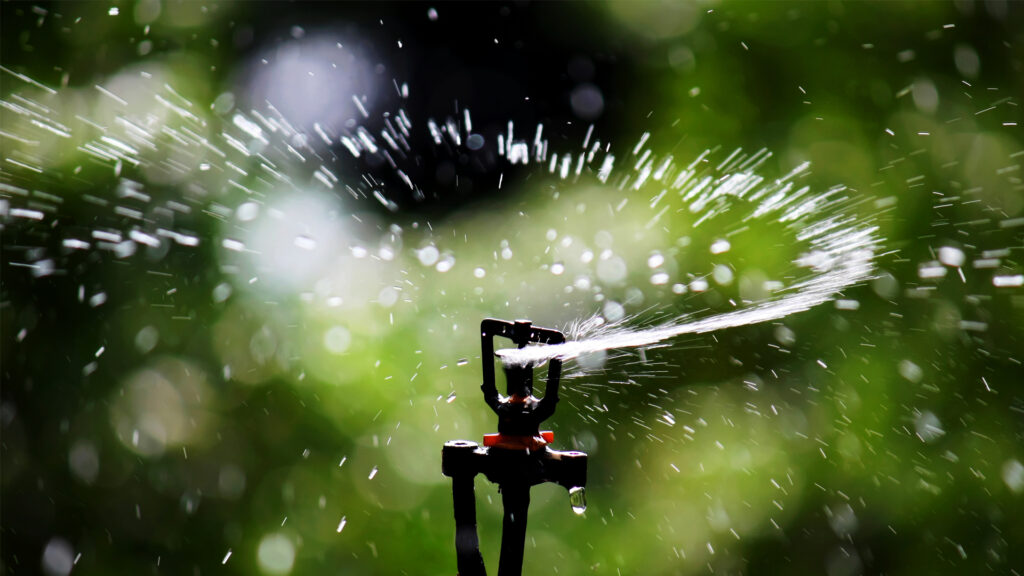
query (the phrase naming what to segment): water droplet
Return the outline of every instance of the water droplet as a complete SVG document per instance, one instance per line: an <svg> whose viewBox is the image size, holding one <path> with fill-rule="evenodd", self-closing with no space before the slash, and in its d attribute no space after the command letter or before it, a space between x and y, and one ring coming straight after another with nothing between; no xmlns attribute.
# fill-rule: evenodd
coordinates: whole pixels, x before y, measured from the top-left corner
<svg viewBox="0 0 1024 576"><path fill-rule="evenodd" d="M347 523L347 517L343 516L338 525L337 529L337 533L341 533L344 529Z"/></svg>
<svg viewBox="0 0 1024 576"><path fill-rule="evenodd" d="M80 480L86 484L92 484L98 476L100 465L98 454L94 445L90 442L86 440L79 440L74 443L69 453L68 460L69 466L73 474Z"/></svg>
<svg viewBox="0 0 1024 576"><path fill-rule="evenodd" d="M585 492L585 488L577 486L569 489L569 497L571 508L576 515L582 515L585 511L587 506Z"/></svg>
<svg viewBox="0 0 1024 576"><path fill-rule="evenodd" d="M377 301L379 305L385 308L389 308L395 305L398 301L400 293L398 289L388 285L379 292Z"/></svg>
<svg viewBox="0 0 1024 576"><path fill-rule="evenodd" d="M923 375L923 370L917 364L907 359L903 359L898 366L898 371L901 376L911 382L915 383L920 381Z"/></svg>
<svg viewBox="0 0 1024 576"><path fill-rule="evenodd" d="M560 262L556 262L551 265L550 270L552 274L557 275L561 275L565 270L564 264Z"/></svg>
<svg viewBox="0 0 1024 576"><path fill-rule="evenodd" d="M459 359L456 364L459 367L467 365L469 362L469 360L465 358L461 359Z"/></svg>
<svg viewBox="0 0 1024 576"><path fill-rule="evenodd" d="M254 220L258 215L260 210L260 206L253 202L246 202L241 204L236 211L236 216L239 220L244 222Z"/></svg>
<svg viewBox="0 0 1024 576"><path fill-rule="evenodd" d="M222 561L222 565L226 565L232 554L232 550L230 549L229 549L224 556Z"/></svg>
<svg viewBox="0 0 1024 576"><path fill-rule="evenodd" d="M712 275L716 283L720 285L728 285L732 283L734 276L732 269L728 266L722 264L715 266Z"/></svg>
<svg viewBox="0 0 1024 576"><path fill-rule="evenodd" d="M295 237L293 242L295 246L302 249L311 251L315 249L317 245L316 240L308 236L304 235L299 235Z"/></svg>
<svg viewBox="0 0 1024 576"><path fill-rule="evenodd" d="M417 257L422 265L427 266L432 266L437 263L440 255L439 251L435 245L429 245L417 251Z"/></svg>
<svg viewBox="0 0 1024 576"><path fill-rule="evenodd" d="M947 270L941 266L938 262L928 262L919 266L918 274L921 279L943 278L947 274Z"/></svg>
<svg viewBox="0 0 1024 576"><path fill-rule="evenodd" d="M479 278L484 278L486 275L486 271L483 267L478 267L474 269L474 277Z"/></svg>
<svg viewBox="0 0 1024 576"><path fill-rule="evenodd" d="M107 296L105 292L100 292L93 295L89 298L89 305L94 308L102 305L107 301Z"/></svg>
<svg viewBox="0 0 1024 576"><path fill-rule="evenodd" d="M658 252L654 252L648 259L647 263L648 267L652 269L660 267L664 263L665 259L663 255Z"/></svg>
<svg viewBox="0 0 1024 576"><path fill-rule="evenodd" d="M45 573L52 576L65 576L71 573L73 565L73 557L74 553L70 544L65 540L58 537L50 540L47 544L44 551L42 561L42 566Z"/></svg>
<svg viewBox="0 0 1024 576"><path fill-rule="evenodd" d="M232 288L230 284L226 283L222 283L214 288L212 295L214 302L220 303L225 301L230 296L232 292Z"/></svg>
<svg viewBox="0 0 1024 576"><path fill-rule="evenodd" d="M379 470L377 466L374 466L370 472L367 479L371 480L377 475L378 471Z"/></svg>
<svg viewBox="0 0 1024 576"><path fill-rule="evenodd" d="M1024 465L1015 459L1010 459L1005 462L1002 468L1002 477L1006 485L1013 493L1018 494L1024 491Z"/></svg>
<svg viewBox="0 0 1024 576"><path fill-rule="evenodd" d="M454 402L456 398L456 392L454 391L447 396L446 403L450 404Z"/></svg>
<svg viewBox="0 0 1024 576"><path fill-rule="evenodd" d="M924 411L917 416L914 423L916 432L919 439L927 443L932 442L944 435L945 433L940 420L935 414L929 411Z"/></svg>
<svg viewBox="0 0 1024 576"><path fill-rule="evenodd" d="M965 260L965 254L959 249L948 246L939 247L938 258L941 263L947 266L954 267L961 267Z"/></svg>
<svg viewBox="0 0 1024 576"><path fill-rule="evenodd" d="M455 263L455 259L453 255L449 253L445 253L437 263L435 267L438 272L444 273L450 270L454 267Z"/></svg>
<svg viewBox="0 0 1024 576"><path fill-rule="evenodd" d="M627 265L624 259L618 256L610 256L609 258L600 260L596 270L598 278L603 282L610 284L617 284L625 281L627 274Z"/></svg>
<svg viewBox="0 0 1024 576"><path fill-rule="evenodd" d="M326 349L333 354L342 354L348 349L351 343L351 334L344 326L334 326L326 331L323 342Z"/></svg>
<svg viewBox="0 0 1024 576"><path fill-rule="evenodd" d="M993 276L993 285L996 287L1019 287L1024 285L1024 275L1019 274L1017 275L1013 275Z"/></svg>
<svg viewBox="0 0 1024 576"><path fill-rule="evenodd" d="M135 340L135 346L138 351L143 354L146 354L153 350L159 341L159 331L152 325L143 327L136 335Z"/></svg>
<svg viewBox="0 0 1024 576"><path fill-rule="evenodd" d="M657 272L651 276L650 280L651 284L656 285L663 285L668 283L669 279L668 273L664 272Z"/></svg>
<svg viewBox="0 0 1024 576"><path fill-rule="evenodd" d="M713 254L719 254L727 252L731 249L731 245L729 241L724 239L720 239L713 242L710 247L710 252Z"/></svg>
<svg viewBox="0 0 1024 576"><path fill-rule="evenodd" d="M263 537L258 547L257 556L259 565L264 573L276 575L285 575L291 572L295 558L295 545L284 533L272 533Z"/></svg>
<svg viewBox="0 0 1024 576"><path fill-rule="evenodd" d="M606 320L610 322L616 322L622 319L625 315L625 309L621 304L612 300L608 300L603 307L603 314Z"/></svg>

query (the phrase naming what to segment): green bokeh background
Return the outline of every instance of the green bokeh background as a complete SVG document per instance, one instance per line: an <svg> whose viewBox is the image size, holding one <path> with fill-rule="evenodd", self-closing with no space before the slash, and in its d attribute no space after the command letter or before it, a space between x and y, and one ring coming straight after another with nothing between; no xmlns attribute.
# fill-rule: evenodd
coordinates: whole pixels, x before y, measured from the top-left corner
<svg viewBox="0 0 1024 576"><path fill-rule="evenodd" d="M605 98L595 134L626 157L642 133L651 132L649 148L686 164L707 148L722 158L735 148L774 152L761 170L772 179L809 160L813 170L803 183L822 190L843 183L862 201L853 210L876 221L883 239L876 279L843 294L857 309L824 305L778 322L679 339L668 346L569 363L560 410L550 423L558 446L589 452L588 511L576 518L561 487L534 488L524 574L1022 574L1024 535L1024 290L992 281L1024 273L1024 184L1021 180L1024 13L1016 3L932 2L437 4L437 24L427 17L428 4L143 3L2 3L1 131L2 225L2 569L12 575L52 570L44 550L72 550L75 574L452 574L455 570L449 481L440 474L440 447L447 439L476 439L496 426L478 392L481 362L476 327L483 317L529 318L539 325L564 327L620 301L636 326L681 314L726 310L729 289L682 296L649 281L648 256L663 252L675 278L708 272L707 245L735 223L727 215L697 230L686 212L669 211L662 226L647 227L653 191L558 181L537 168L475 178L475 186L386 211L378 202L318 188L307 165L281 163L288 183L269 177L250 156L236 179L217 154L200 146L176 146L167 131L118 174L82 149L94 136L78 117L112 127L120 117L152 118L155 127L202 126L210 143L231 127L232 116L210 105L224 92L239 94L238 77L259 51L317 33L361 38L386 85L409 77L416 125L452 114L450 93L461 93L483 127L518 118L521 139L542 121L552 142L578 147L589 123L573 116L571 92L591 81ZM131 229L131 219L113 213L126 177L156 201L187 203L191 212L146 213L146 221L195 234L200 245L118 254L62 249L62 238L85 238L94 227ZM320 239L315 276L281 279L258 258L224 249L223 237L256 242L278 225ZM727 263L773 277L791 275L800 244L766 222L734 241ZM477 479L482 552L494 570L502 517L495 487ZM608 246L630 266L627 279L600 287L579 253ZM41 130L11 106L31 106L75 130L69 139ZM450 83L429 50L447 42L447 65L465 63L469 84ZM484 72L509 79L517 106L488 93ZM328 163L343 181L358 181L366 168L341 155ZM242 203L255 201L270 229L237 220ZM426 245L455 260L448 272L422 263ZM965 253L962 269L933 263L941 246ZM51 257L59 273L37 277L21 264ZM158 93L192 114L187 121L155 102ZM434 24L466 32L444 41L430 35ZM14 207L45 211L40 222L12 216ZM123 105L104 95L96 84L121 94ZM274 225L274 205L288 214Z"/></svg>

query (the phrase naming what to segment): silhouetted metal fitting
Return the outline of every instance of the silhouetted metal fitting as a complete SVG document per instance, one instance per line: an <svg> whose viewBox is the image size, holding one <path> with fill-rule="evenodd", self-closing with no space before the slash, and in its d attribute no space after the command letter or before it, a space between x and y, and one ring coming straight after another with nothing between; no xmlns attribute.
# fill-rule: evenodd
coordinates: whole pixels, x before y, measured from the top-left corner
<svg viewBox="0 0 1024 576"><path fill-rule="evenodd" d="M478 444L474 442L463 440L453 440L445 443L442 450L442 473L446 476L451 477L457 474L463 473L471 471L471 462L474 452L478 449Z"/></svg>
<svg viewBox="0 0 1024 576"><path fill-rule="evenodd" d="M514 322L513 329L513 336L512 340L521 348L525 346L530 340L532 327L532 323L530 320L518 319Z"/></svg>
<svg viewBox="0 0 1024 576"><path fill-rule="evenodd" d="M572 451L558 452L552 451L553 459L558 461L558 465L552 467L556 478L551 478L557 483L567 488L585 486L587 482L587 464L588 458L587 454L577 451Z"/></svg>

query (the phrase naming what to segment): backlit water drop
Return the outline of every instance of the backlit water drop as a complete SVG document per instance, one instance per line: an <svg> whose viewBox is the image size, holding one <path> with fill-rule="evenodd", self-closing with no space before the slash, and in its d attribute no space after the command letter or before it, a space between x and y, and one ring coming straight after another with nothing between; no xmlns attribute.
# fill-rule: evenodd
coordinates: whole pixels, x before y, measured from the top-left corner
<svg viewBox="0 0 1024 576"><path fill-rule="evenodd" d="M569 499L572 510L576 515L582 515L586 510L587 506L585 490L585 487L576 486L569 489Z"/></svg>

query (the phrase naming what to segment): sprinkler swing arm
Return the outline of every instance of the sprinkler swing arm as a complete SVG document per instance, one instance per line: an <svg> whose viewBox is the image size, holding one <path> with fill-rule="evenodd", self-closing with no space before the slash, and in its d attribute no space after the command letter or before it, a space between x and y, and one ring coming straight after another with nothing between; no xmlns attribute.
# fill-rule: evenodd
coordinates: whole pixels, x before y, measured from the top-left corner
<svg viewBox="0 0 1024 576"><path fill-rule="evenodd" d="M508 395L499 396L495 382L493 337L500 336L510 339L521 349L530 343L557 344L564 342L564 335L556 330L534 327L527 319L510 322L486 318L481 324L481 358L483 366L483 383L481 387L485 401L498 416L498 434L485 434L483 447L474 442L459 440L447 442L442 449L442 473L452 478L456 539L457 565L460 576L486 576L477 533L474 480L478 473L499 486L504 512L498 576L520 576L522 568L530 487L549 481L564 486L569 492L573 509L583 511L582 497L586 479L587 454L576 451L555 451L547 446L553 439L553 433L539 430L539 425L555 412L562 366L559 358L550 361L544 398L538 399L533 396L533 365L505 367Z"/></svg>

